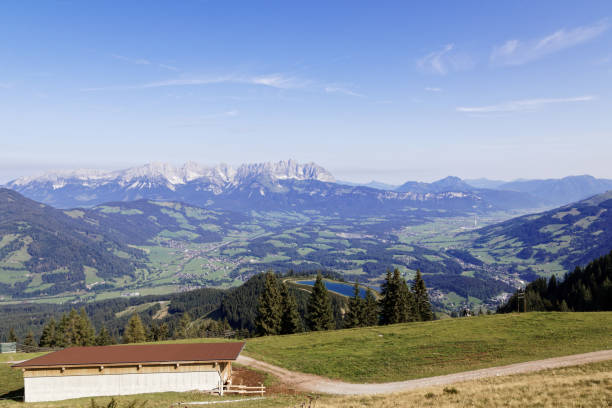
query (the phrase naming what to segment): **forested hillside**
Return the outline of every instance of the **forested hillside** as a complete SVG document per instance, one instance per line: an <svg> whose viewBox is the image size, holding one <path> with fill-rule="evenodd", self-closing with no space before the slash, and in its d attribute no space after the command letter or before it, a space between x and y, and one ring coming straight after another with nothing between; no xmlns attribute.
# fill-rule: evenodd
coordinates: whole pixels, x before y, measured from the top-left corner
<svg viewBox="0 0 612 408"><path fill-rule="evenodd" d="M44 293L51 294L85 289L87 271L94 273L101 279L110 280L121 276L133 274L145 254L141 251L129 246L125 242L110 234L105 234L95 223L85 222L74 218L64 212L30 200L11 190L0 189L0 269L3 273L0 282L0 294L24 296L35 296Z"/></svg>
<svg viewBox="0 0 612 408"><path fill-rule="evenodd" d="M257 310L257 299L263 291L263 274L256 275L240 287L225 290L221 289L205 288L177 294L135 297L131 298L117 298L81 304L60 305L44 304L23 304L0 306L0 340L6 340L10 329L14 329L17 336L22 340L31 329L36 339L40 336L44 325L52 318L60 322L61 315L74 309L84 308L97 332L105 327L115 339L120 339L127 323L134 314L138 314L145 327L166 325L169 336L173 336L185 314L189 316L191 329L195 329L208 318L218 322L227 321L235 330L244 329L251 331L254 329ZM337 329L342 326L342 315L347 303L347 297L330 293L330 297ZM297 301L298 311L303 319L306 314L309 291L293 286L289 286L290 291Z"/></svg>
<svg viewBox="0 0 612 408"><path fill-rule="evenodd" d="M503 306L498 310L502 312L510 312L524 309L526 305L528 311L612 311L612 251L610 253L591 262L583 268L578 267L572 272L567 274L560 283L553 275L547 282L543 277L530 283L525 290L525 300L518 304L517 293Z"/></svg>
<svg viewBox="0 0 612 408"><path fill-rule="evenodd" d="M608 253L611 249L612 237L612 191L579 202L541 213L515 218L465 234L473 239L467 243L467 247L472 254L477 254L498 264L506 264L519 272L527 270L540 274L548 275L552 272L572 271L576 266L583 266L592 260Z"/></svg>

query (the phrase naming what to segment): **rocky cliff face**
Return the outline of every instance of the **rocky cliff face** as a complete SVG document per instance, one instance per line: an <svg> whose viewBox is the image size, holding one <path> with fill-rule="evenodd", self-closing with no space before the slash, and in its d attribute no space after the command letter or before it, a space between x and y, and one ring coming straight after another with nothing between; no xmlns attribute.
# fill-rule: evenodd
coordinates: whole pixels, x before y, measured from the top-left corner
<svg viewBox="0 0 612 408"><path fill-rule="evenodd" d="M214 195L219 195L237 189L251 188L256 185L258 190L281 191L280 182L293 180L307 181L334 182L334 177L322 167L314 163L302 164L292 160L270 163L244 164L236 168L225 164L220 164L212 167L190 162L178 167L165 163L152 163L141 166L117 171L81 170L48 173L33 177L23 177L9 183L7 187L36 200L60 207L85 206L113 200L122 201L143 198L170 198L169 195L179 190L186 192L208 192Z"/></svg>

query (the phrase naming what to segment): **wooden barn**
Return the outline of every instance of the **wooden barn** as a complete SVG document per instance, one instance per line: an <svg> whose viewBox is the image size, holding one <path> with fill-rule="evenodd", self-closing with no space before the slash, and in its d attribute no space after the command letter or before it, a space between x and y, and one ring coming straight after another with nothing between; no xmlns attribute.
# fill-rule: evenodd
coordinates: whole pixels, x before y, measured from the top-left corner
<svg viewBox="0 0 612 408"><path fill-rule="evenodd" d="M53 401L75 398L99 396L109 396L172 391L181 392L196 390L218 390L222 392L224 384L231 383L232 364L238 357L244 346L243 342L230 343L159 344L153 345L128 345L89 347L74 347L61 350L13 365L13 367L23 371L26 402Z"/></svg>

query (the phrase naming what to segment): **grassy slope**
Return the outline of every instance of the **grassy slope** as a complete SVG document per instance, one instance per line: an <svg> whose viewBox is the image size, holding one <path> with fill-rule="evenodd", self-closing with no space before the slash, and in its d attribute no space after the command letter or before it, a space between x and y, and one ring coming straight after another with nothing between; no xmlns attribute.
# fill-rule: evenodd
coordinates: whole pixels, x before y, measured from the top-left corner
<svg viewBox="0 0 612 408"><path fill-rule="evenodd" d="M302 334L289 336L275 336L252 339L248 343L244 354L289 369L354 382L386 382L433 376L526 361L612 348L612 312L592 313L540 313L497 315L388 326Z"/></svg>

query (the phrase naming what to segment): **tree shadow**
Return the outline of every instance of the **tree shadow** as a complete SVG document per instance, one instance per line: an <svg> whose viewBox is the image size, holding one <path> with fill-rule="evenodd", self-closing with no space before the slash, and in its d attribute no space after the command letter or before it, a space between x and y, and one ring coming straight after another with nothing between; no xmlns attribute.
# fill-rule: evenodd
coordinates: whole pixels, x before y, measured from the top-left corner
<svg viewBox="0 0 612 408"><path fill-rule="evenodd" d="M5 393L0 395L0 400L5 399L7 399L19 402L23 402L24 396L24 391L25 393L24 387L11 391Z"/></svg>

